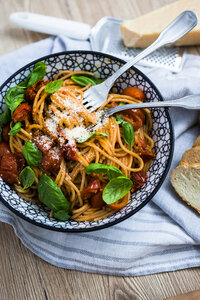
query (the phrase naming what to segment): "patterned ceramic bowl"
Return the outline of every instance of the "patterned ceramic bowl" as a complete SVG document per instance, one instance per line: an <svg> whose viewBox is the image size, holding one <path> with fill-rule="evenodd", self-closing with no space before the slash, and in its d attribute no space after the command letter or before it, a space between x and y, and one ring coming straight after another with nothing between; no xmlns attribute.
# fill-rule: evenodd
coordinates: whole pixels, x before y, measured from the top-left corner
<svg viewBox="0 0 200 300"><path fill-rule="evenodd" d="M148 178L145 185L139 190L131 196L131 201L122 209L116 212L111 216L99 221L91 222L79 222L71 221L61 222L53 218L49 218L49 212L48 208L42 205L37 205L26 201L19 197L15 191L0 178L0 194L2 202L12 211L20 217L36 225L52 230L71 232L91 231L108 227L124 220L132 215L142 208L153 197L160 187L166 176L171 162L173 150L173 131L170 117L167 109L160 108L158 109L152 109L153 127L151 132L151 136L155 142L155 147L156 159L153 160L148 172ZM25 79L37 61L44 61L47 66L47 72L46 77L51 78L61 69L86 70L92 72L98 77L102 78L106 78L119 69L125 62L112 56L96 52L86 51L71 51L50 55L42 58L29 64L22 68L9 78L0 88L0 114L3 110L3 104L5 95L9 88L18 84ZM145 75L134 67L123 74L116 82L114 86L117 93L121 93L125 87L133 85L138 87L143 90L148 101L163 101L162 97L157 89Z"/></svg>

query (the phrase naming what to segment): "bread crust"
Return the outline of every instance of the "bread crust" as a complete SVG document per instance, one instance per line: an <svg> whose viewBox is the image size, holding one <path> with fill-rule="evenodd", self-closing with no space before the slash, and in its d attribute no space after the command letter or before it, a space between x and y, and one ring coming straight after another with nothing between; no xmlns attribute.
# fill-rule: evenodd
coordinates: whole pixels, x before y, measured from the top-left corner
<svg viewBox="0 0 200 300"><path fill-rule="evenodd" d="M186 162L182 162L171 172L170 179L171 183L177 193L182 199L186 203L193 208L200 214L200 163L194 164L189 164ZM194 179L199 181L199 185L196 185L196 193L194 196L194 190L195 188L191 181ZM194 175L199 175L197 176Z"/></svg>
<svg viewBox="0 0 200 300"><path fill-rule="evenodd" d="M185 151L182 157L182 161L185 161L189 163L189 164L193 163L197 163L200 162L200 146L194 146L190 149Z"/></svg>
<svg viewBox="0 0 200 300"><path fill-rule="evenodd" d="M177 193L182 199L186 203L193 208L200 214L200 135L195 141L191 149L185 151L182 157L182 159L178 166L171 172L170 176L170 180L172 185Z"/></svg>

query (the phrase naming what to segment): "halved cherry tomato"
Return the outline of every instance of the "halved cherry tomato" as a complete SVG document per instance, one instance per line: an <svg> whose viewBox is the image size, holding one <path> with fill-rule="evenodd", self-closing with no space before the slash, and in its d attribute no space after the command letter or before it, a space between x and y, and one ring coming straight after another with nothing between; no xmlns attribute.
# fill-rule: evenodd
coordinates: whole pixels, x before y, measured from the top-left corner
<svg viewBox="0 0 200 300"><path fill-rule="evenodd" d="M105 204L105 203L102 198L102 191L99 191L91 197L90 201L92 208L102 208Z"/></svg>
<svg viewBox="0 0 200 300"><path fill-rule="evenodd" d="M129 109L131 110L126 110L122 112L123 118L123 120L129 122L133 127L136 132L140 127L142 127L145 121L145 116L144 112L140 109Z"/></svg>
<svg viewBox="0 0 200 300"><path fill-rule="evenodd" d="M0 142L0 157L4 156L3 155L11 153L10 148L8 143L3 141L4 142Z"/></svg>
<svg viewBox="0 0 200 300"><path fill-rule="evenodd" d="M124 89L122 94L125 95L130 96L137 99L141 101L145 100L145 96L143 92L143 91L136 87L128 87Z"/></svg>
<svg viewBox="0 0 200 300"><path fill-rule="evenodd" d="M137 190L145 184L146 180L148 177L146 173L146 171L145 173L142 169L141 171L133 173L131 177L132 181L133 181L133 185L131 191L131 192L135 192Z"/></svg>
<svg viewBox="0 0 200 300"><path fill-rule="evenodd" d="M14 122L20 122L24 121L27 116L31 111L32 109L30 105L26 103L22 103L21 105L17 107L13 114L13 118Z"/></svg>
<svg viewBox="0 0 200 300"><path fill-rule="evenodd" d="M122 208L127 204L129 200L127 196L123 197L122 199L120 199L117 201L111 204L108 204L108 206L112 209L118 210Z"/></svg>
<svg viewBox="0 0 200 300"><path fill-rule="evenodd" d="M82 198L85 199L90 199L92 195L96 194L100 189L101 188L101 184L99 179L97 178L91 178L91 179L88 185L81 193Z"/></svg>
<svg viewBox="0 0 200 300"><path fill-rule="evenodd" d="M138 150L140 154L140 155L145 162L152 159L156 157L156 155L151 148L144 139L139 138L138 143Z"/></svg>

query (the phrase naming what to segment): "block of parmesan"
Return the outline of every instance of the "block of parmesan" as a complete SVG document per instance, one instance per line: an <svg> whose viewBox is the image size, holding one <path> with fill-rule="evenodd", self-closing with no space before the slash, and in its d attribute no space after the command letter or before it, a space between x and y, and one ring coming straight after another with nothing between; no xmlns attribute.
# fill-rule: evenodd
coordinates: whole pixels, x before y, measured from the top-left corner
<svg viewBox="0 0 200 300"><path fill-rule="evenodd" d="M121 35L125 45L129 47L141 47L141 48L149 46L150 44L154 42L162 30L171 22L182 12L185 10L190 10L195 11L200 21L200 0L180 0L173 3L137 18L133 20L128 20L121 23L120 26ZM175 42L175 45L200 45L200 23L195 28L179 40Z"/></svg>
<svg viewBox="0 0 200 300"><path fill-rule="evenodd" d="M170 180L174 188L179 195L187 204L191 206L195 209L200 213L200 163L193 164L189 164L186 162L182 162L173 170L172 171L170 176Z"/></svg>

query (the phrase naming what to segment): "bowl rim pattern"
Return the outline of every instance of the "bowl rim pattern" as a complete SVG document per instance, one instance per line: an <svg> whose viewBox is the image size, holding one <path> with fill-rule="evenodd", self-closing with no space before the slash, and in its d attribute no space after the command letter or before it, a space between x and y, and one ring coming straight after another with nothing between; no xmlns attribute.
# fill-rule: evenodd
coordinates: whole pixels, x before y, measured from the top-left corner
<svg viewBox="0 0 200 300"><path fill-rule="evenodd" d="M173 156L174 148L174 130L172 125L172 121L170 116L168 108L164 108L167 118L169 124L170 134L170 151L168 159L166 163L166 167L161 177L160 178L159 182L151 194L147 198L147 199L131 211L125 215L120 218L108 223L98 226L87 228L71 229L65 228L59 228L53 227L49 225L36 222L37 221L31 219L15 209L2 197L0 191L0 201L11 211L16 215L28 222L35 225L45 229L51 230L53 231L74 233L94 231L104 229L119 223L125 220L133 215L145 206L154 196L158 191L162 185L169 171L171 164ZM104 53L98 51L82 50L71 50L67 51L57 52L52 54L46 55L30 62L19 69L8 78L0 87L0 91L17 75L25 69L39 61L45 60L52 57L56 57L61 55L74 54L90 54L99 55L105 58L107 58L123 64L127 62L112 55ZM143 77L146 82L153 88L158 96L160 101L164 101L162 96L159 90L149 78L142 72L134 66L129 69L131 69Z"/></svg>

